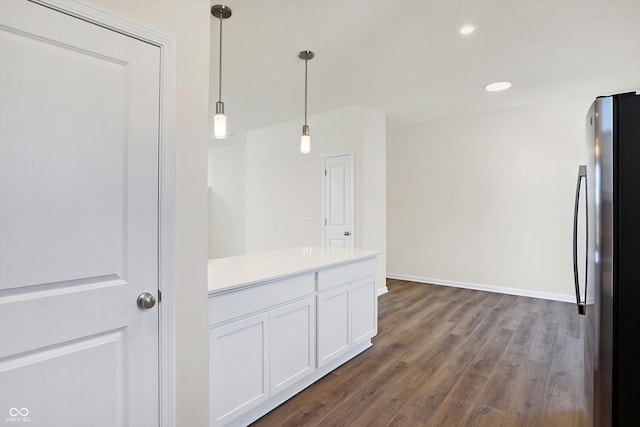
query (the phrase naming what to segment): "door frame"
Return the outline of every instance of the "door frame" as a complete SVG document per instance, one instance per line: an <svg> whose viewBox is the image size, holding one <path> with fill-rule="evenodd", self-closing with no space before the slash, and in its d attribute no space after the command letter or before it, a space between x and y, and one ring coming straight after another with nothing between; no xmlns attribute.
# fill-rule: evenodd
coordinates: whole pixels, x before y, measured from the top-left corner
<svg viewBox="0 0 640 427"><path fill-rule="evenodd" d="M163 427L174 427L176 418L175 413L176 402L175 335L175 301L174 294L175 272L175 123L176 42L175 38L155 31L82 3L72 0L28 0L32 2L100 26L158 47L160 51L160 91L159 138L158 239L158 286L161 296L161 301L158 305L159 323L158 337L159 341L158 355L159 361L158 383L159 387L159 425Z"/></svg>
<svg viewBox="0 0 640 427"><path fill-rule="evenodd" d="M351 200L352 206L350 219L352 226L351 236L352 236L354 249L356 246L356 227L355 218L356 206L355 179L356 175L355 166L355 150L348 152L344 152L332 153L323 155L322 162L322 170L321 174L322 178L321 209L323 219L321 222L322 246L326 247L326 179L326 162L328 158L346 156L350 156L351 176Z"/></svg>

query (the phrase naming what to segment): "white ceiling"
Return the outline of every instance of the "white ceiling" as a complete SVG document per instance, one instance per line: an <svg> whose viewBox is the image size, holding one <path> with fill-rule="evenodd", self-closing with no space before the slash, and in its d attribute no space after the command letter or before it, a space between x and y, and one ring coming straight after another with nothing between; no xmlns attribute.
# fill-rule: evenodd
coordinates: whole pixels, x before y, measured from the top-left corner
<svg viewBox="0 0 640 427"><path fill-rule="evenodd" d="M304 62L297 57L300 50L313 50L317 56L309 62L309 115L357 104L368 105L386 114L388 128L442 118L476 114L534 105L576 95L593 97L623 91L640 90L640 0L223 0L232 10L234 15L223 23L223 99L231 131L235 134L293 120L302 120L304 104ZM212 17L212 75L211 94L217 99L218 51L218 20ZM483 87L496 79L513 81L513 88L503 93L486 93ZM457 26L470 21L480 26L474 35L463 37L457 33Z"/></svg>

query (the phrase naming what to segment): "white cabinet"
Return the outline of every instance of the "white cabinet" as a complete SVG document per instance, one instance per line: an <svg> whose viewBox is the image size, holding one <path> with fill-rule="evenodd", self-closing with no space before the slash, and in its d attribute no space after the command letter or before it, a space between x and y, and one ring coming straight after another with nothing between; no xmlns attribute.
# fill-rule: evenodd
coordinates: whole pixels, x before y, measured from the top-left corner
<svg viewBox="0 0 640 427"><path fill-rule="evenodd" d="M352 313L351 312L352 338L352 345L368 340L377 334L377 298L376 283L374 277L356 282L351 285Z"/></svg>
<svg viewBox="0 0 640 427"><path fill-rule="evenodd" d="M254 408L283 389L310 374L315 368L315 353L316 343L314 283L316 278L314 273L274 281L209 297L209 310L210 425L224 425Z"/></svg>
<svg viewBox="0 0 640 427"><path fill-rule="evenodd" d="M210 387L210 416L212 425L219 425L254 407L269 397L268 385L269 381L269 354L268 350L269 332L269 319L268 312L235 321L229 324L211 329L209 333Z"/></svg>
<svg viewBox="0 0 640 427"><path fill-rule="evenodd" d="M349 349L351 345L351 329L350 325L351 311L350 295L351 291L349 286L344 286L333 290L324 292L318 295L318 367L321 367L336 358L346 353Z"/></svg>
<svg viewBox="0 0 640 427"><path fill-rule="evenodd" d="M315 306L313 296L274 310L270 312L270 394L274 395L312 372L315 367L315 330Z"/></svg>
<svg viewBox="0 0 640 427"><path fill-rule="evenodd" d="M230 425L244 427L369 347L377 329L376 261L374 253L372 257L326 266L294 275L282 276L261 282L253 281L245 286L218 290L209 294L210 426Z"/></svg>
<svg viewBox="0 0 640 427"><path fill-rule="evenodd" d="M366 341L377 334L377 298L375 282L375 260L367 260L318 272L317 290L325 290L318 293L317 300L318 332L318 367L322 367L346 353L358 344Z"/></svg>

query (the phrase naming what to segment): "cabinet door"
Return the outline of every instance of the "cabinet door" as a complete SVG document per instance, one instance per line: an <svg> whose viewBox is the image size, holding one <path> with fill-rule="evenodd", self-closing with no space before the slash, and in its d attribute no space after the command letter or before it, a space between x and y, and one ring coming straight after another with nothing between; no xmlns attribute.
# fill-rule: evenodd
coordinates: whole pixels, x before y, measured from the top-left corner
<svg viewBox="0 0 640 427"><path fill-rule="evenodd" d="M230 324L214 328L209 331L210 407L210 425L221 425L252 408L268 398L269 394L269 356L268 351L269 329L268 325L269 313L264 313L230 323Z"/></svg>
<svg viewBox="0 0 640 427"><path fill-rule="evenodd" d="M270 312L270 359L271 363L270 380L270 391L272 396L309 374L315 369L315 306L313 296L285 306Z"/></svg>
<svg viewBox="0 0 640 427"><path fill-rule="evenodd" d="M372 278L357 282L352 285L352 334L353 340L352 344L355 345L368 339L376 335L377 331L377 300L375 280Z"/></svg>
<svg viewBox="0 0 640 427"><path fill-rule="evenodd" d="M317 329L318 337L318 367L321 367L332 360L347 352L350 347L351 337L350 286L343 287L322 293L317 296L317 319L318 325Z"/></svg>

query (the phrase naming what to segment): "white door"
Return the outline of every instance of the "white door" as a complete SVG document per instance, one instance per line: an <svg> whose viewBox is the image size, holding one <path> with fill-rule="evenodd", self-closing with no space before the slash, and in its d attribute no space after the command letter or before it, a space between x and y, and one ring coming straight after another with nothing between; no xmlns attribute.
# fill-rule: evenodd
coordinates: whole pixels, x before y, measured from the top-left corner
<svg viewBox="0 0 640 427"><path fill-rule="evenodd" d="M136 302L139 295L146 292L157 298L158 280L158 178L159 48L62 13L22 0L1 0L0 5L0 424L6 420L8 425L54 426L158 426L158 306L141 310Z"/></svg>
<svg viewBox="0 0 640 427"><path fill-rule="evenodd" d="M343 156L325 157L325 246L328 248L354 248L353 223L353 167L351 155L341 155Z"/></svg>

